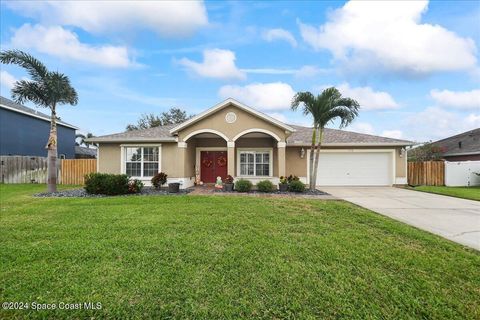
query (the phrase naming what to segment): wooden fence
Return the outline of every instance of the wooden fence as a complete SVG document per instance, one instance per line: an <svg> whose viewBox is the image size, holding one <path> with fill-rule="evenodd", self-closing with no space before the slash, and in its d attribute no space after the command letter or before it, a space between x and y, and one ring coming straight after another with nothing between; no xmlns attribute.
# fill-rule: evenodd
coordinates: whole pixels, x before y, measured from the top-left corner
<svg viewBox="0 0 480 320"><path fill-rule="evenodd" d="M445 185L445 161L424 161L422 162L408 162L408 184L416 186L418 185L437 186L441 186Z"/></svg>
<svg viewBox="0 0 480 320"><path fill-rule="evenodd" d="M11 184L18 183L47 183L47 157L11 156L0 156L0 175L1 183ZM58 182L62 184L84 184L84 175L92 172L96 172L96 159L63 159L57 161L58 178Z"/></svg>
<svg viewBox="0 0 480 320"><path fill-rule="evenodd" d="M96 172L97 168L97 159L65 159L61 161L61 184L84 184L84 176L89 173Z"/></svg>

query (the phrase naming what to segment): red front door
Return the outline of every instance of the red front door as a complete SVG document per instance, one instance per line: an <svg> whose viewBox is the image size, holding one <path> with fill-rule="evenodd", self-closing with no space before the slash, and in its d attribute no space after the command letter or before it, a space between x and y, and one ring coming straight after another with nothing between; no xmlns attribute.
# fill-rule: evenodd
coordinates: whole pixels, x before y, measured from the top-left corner
<svg viewBox="0 0 480 320"><path fill-rule="evenodd" d="M220 176L224 180L227 175L227 151L201 151L200 158L200 164L201 168L200 172L201 176L201 180L205 183L216 183L216 177Z"/></svg>

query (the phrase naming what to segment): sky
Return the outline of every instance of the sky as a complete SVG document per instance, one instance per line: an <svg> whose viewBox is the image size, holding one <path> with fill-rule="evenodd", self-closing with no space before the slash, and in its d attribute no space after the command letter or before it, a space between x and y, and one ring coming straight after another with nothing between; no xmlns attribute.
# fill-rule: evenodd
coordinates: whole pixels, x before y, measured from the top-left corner
<svg viewBox="0 0 480 320"><path fill-rule="evenodd" d="M48 68L67 74L80 97L77 106L64 105L57 109L62 120L78 126L81 131L101 135L125 131L126 124L133 123L144 113L160 113L174 107L181 108L194 115L230 97L290 124L311 126L311 118L290 110L290 102L295 92L308 91L318 95L324 88L335 86L345 96L356 99L361 104L360 115L346 130L423 142L438 139L480 127L480 1L312 1L226 2L162 1L1 1L0 50L18 49L28 52L46 64ZM1 96L10 97L10 90L16 80L29 77L23 69L13 65L1 65ZM331 123L330 127L337 128L339 123Z"/></svg>

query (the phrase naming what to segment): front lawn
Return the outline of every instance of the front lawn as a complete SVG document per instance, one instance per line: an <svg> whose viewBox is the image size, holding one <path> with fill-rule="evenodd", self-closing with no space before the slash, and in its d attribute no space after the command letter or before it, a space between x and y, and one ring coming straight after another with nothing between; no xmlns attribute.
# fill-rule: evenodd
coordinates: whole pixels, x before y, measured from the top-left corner
<svg viewBox="0 0 480 320"><path fill-rule="evenodd" d="M415 190L433 193L445 195L455 197L474 200L480 201L480 187L458 187L436 186L419 186L412 188Z"/></svg>
<svg viewBox="0 0 480 320"><path fill-rule="evenodd" d="M0 318L148 318L233 319L244 318L403 319L412 318L451 319L480 319L480 256L478 252L342 201L224 196L140 196L78 199L54 198L34 198L29 195L44 190L44 186L26 185L20 186L0 185L1 203L0 242L0 302L10 301L46 303L64 303L101 302L101 310L74 310L18 311L0 310Z"/></svg>

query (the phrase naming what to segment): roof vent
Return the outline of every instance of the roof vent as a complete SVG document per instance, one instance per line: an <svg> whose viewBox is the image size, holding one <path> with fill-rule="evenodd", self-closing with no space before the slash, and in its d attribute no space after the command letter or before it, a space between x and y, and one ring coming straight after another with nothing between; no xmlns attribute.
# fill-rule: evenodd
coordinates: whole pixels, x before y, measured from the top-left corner
<svg viewBox="0 0 480 320"><path fill-rule="evenodd" d="M461 148L462 148L462 141L459 141L458 143L458 147Z"/></svg>

